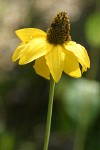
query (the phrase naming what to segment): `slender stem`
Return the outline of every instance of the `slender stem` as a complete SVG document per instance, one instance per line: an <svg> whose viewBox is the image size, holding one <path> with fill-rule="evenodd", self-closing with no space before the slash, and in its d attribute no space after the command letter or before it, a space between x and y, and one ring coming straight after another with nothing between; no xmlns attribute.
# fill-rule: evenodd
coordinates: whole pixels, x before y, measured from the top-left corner
<svg viewBox="0 0 100 150"><path fill-rule="evenodd" d="M50 134L51 122L52 115L53 101L54 94L55 82L51 76L50 81L50 87L49 100L48 109L47 118L46 129L44 142L44 146L43 150L47 150L48 148Z"/></svg>

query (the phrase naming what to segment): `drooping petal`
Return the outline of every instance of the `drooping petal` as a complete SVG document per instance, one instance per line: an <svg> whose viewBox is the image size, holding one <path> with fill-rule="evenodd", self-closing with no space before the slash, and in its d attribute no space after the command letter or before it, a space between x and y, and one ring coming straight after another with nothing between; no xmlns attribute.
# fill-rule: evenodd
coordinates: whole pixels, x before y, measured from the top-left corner
<svg viewBox="0 0 100 150"><path fill-rule="evenodd" d="M83 67L82 70L83 72L87 70L87 68L90 68L90 61L86 50L82 45L78 44L74 43L76 42L71 41L69 42L64 45L65 49L70 51L75 55L82 66Z"/></svg>
<svg viewBox="0 0 100 150"><path fill-rule="evenodd" d="M41 37L43 38L36 38L30 41L26 46L23 53L20 58L19 63L21 65L26 64L38 58L43 56L44 55L45 55L51 51L53 47L53 45L49 44L46 39L47 38Z"/></svg>
<svg viewBox="0 0 100 150"><path fill-rule="evenodd" d="M12 62L13 62L20 58L20 57L24 50L26 46L26 43L24 42L22 42L16 49L12 57Z"/></svg>
<svg viewBox="0 0 100 150"><path fill-rule="evenodd" d="M62 52L63 47L59 45L57 45L53 47L52 52L49 53L45 56L47 64L49 68L51 75L52 73L53 79L57 82L58 82L61 76L63 69L64 59L64 55L65 57L63 50Z"/></svg>
<svg viewBox="0 0 100 150"><path fill-rule="evenodd" d="M44 56L39 58L35 61L35 62L34 66L33 66L37 74L49 80L50 78L50 72L48 66L47 66L45 57Z"/></svg>
<svg viewBox="0 0 100 150"><path fill-rule="evenodd" d="M26 28L18 30L15 32L20 39L25 42L28 42L34 38L43 37L47 36L45 35L47 34L43 31L39 29L35 28Z"/></svg>
<svg viewBox="0 0 100 150"><path fill-rule="evenodd" d="M76 78L77 78L81 77L81 73L78 61L76 57L75 55L74 57L74 54L66 50L64 50L65 55L64 66L64 72L70 76Z"/></svg>

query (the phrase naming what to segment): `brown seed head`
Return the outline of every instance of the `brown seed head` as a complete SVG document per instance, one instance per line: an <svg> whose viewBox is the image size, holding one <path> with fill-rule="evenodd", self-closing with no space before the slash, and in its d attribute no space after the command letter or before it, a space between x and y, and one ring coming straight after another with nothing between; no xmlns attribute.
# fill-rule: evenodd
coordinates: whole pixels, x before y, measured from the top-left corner
<svg viewBox="0 0 100 150"><path fill-rule="evenodd" d="M71 40L70 31L70 25L69 20L67 14L68 13L62 12L58 14L57 15L54 19L51 25L47 31L47 39L49 43L57 45L58 44L62 45L63 44L67 41Z"/></svg>

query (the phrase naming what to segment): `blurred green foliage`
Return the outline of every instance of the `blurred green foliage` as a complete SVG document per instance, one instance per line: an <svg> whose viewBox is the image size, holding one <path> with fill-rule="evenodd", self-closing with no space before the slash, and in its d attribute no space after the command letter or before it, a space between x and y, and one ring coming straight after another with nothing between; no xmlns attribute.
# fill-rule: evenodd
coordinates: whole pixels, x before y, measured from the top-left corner
<svg viewBox="0 0 100 150"><path fill-rule="evenodd" d="M92 123L96 117L99 111L100 108L99 93L100 95L99 83L94 81L88 80L83 78L82 80L82 78L78 80L74 80L70 81L69 86L67 85L66 87L66 79L65 82L62 80L62 83L58 85L57 93L59 93L60 100L61 98L62 100L63 106L66 113L76 122L80 121L80 122L84 127L87 123L88 125L92 124ZM81 113L82 110L82 115ZM63 89L62 87L63 85ZM81 117L81 121L80 119Z"/></svg>
<svg viewBox="0 0 100 150"><path fill-rule="evenodd" d="M100 77L100 26L99 28L100 20L100 14L97 10L97 5L99 8L99 0L95 1L85 0L83 1L73 0L69 2L65 0L60 1L46 0L48 1L32 0L29 1L25 0L17 1L19 0L1 0L0 3L0 45L0 150L42 150L45 130L46 119L48 102L49 88L49 81L44 79L39 76L34 72L32 63L24 66L18 66L17 64L13 64L11 61L12 54L19 42L14 32L16 30L20 28L29 27L34 27L42 29L46 31L52 20L53 16L59 11L68 11L69 18L71 19L71 32L74 40L81 44L85 46L90 57L91 61L91 68L87 72L83 74L83 78L79 79L71 79L70 77L63 75L61 80L56 86L53 113L49 150L73 150L74 143L78 140L78 142L83 140L79 137L84 137L84 150L100 150L100 83L99 85Z"/></svg>
<svg viewBox="0 0 100 150"><path fill-rule="evenodd" d="M0 142L0 149L3 150L13 150L14 146L14 137L12 133L10 131L10 133L6 131L7 132L5 132L1 135Z"/></svg>
<svg viewBox="0 0 100 150"><path fill-rule="evenodd" d="M87 18L86 24L85 27L86 25L85 29L86 27L85 32L86 35L87 41L91 46L95 47L99 47L100 49L100 12L96 12L92 14Z"/></svg>

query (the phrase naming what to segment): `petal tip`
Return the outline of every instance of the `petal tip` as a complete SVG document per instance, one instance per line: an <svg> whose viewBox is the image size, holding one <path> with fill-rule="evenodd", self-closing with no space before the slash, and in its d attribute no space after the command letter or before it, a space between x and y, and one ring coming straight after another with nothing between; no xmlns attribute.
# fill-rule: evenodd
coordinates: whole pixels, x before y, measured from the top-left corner
<svg viewBox="0 0 100 150"><path fill-rule="evenodd" d="M20 59L18 64L21 65L22 65L26 64L25 59L22 58Z"/></svg>
<svg viewBox="0 0 100 150"><path fill-rule="evenodd" d="M14 53L12 57L12 62L14 62L18 59L16 59Z"/></svg>

